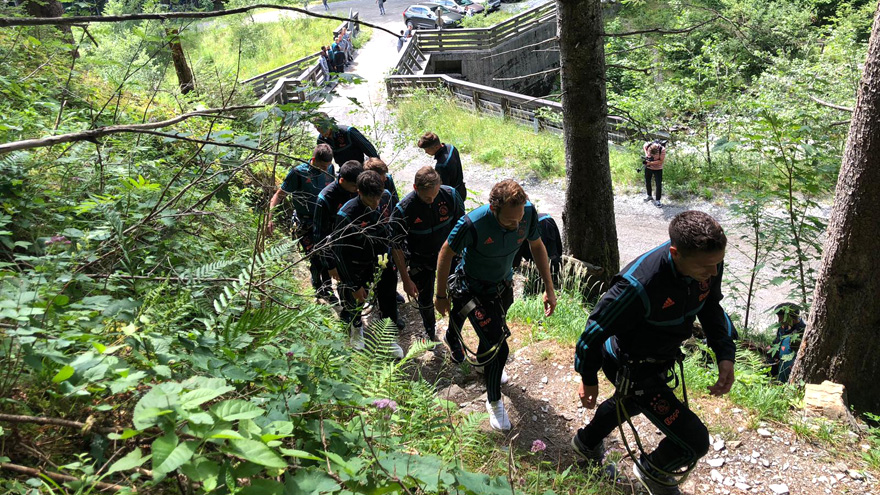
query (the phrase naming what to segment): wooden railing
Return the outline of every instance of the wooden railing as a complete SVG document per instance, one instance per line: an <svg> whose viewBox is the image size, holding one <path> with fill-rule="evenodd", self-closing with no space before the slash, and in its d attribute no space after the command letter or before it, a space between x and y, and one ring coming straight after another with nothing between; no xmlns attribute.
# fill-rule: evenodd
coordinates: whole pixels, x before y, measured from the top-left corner
<svg viewBox="0 0 880 495"><path fill-rule="evenodd" d="M416 90L447 91L458 105L468 110L501 117L532 126L535 130L562 131L562 108L559 102L524 95L460 80L444 74L424 74L424 70L429 64L432 52L446 51L483 50L490 49L541 24L556 19L555 2L550 2L524 12L492 27L479 29L417 31L401 50L400 57L391 75L386 78L387 95L390 100L408 97ZM634 131L624 118L616 116L608 116L608 139L617 142L646 137L644 133ZM668 136L647 133L648 138L668 138Z"/></svg>
<svg viewBox="0 0 880 495"><path fill-rule="evenodd" d="M273 103L287 103L307 100L313 91L325 83L318 59L320 51L313 54L243 81L242 84L252 87L255 94L261 97L260 102L268 104ZM352 40L359 34L360 26L358 22L359 14L350 9L348 21L343 21L333 32L335 37L345 28L352 33Z"/></svg>
<svg viewBox="0 0 880 495"><path fill-rule="evenodd" d="M562 105L558 102L506 91L453 78L445 74L435 75L397 75L386 78L386 86L389 99L396 99L408 97L417 90L438 91L447 91L457 105L468 110L504 118L533 127L537 131L543 130L562 133ZM637 138L643 138L644 134L632 130L627 124L626 119L615 116L607 116L609 139L615 142L621 142ZM649 134L649 138L668 138L668 136Z"/></svg>
<svg viewBox="0 0 880 495"><path fill-rule="evenodd" d="M514 37L549 21L555 21L556 15L556 9L555 2L549 2L523 12L491 27L485 28L430 30L417 30L414 37L417 41L421 52L484 50L491 49Z"/></svg>

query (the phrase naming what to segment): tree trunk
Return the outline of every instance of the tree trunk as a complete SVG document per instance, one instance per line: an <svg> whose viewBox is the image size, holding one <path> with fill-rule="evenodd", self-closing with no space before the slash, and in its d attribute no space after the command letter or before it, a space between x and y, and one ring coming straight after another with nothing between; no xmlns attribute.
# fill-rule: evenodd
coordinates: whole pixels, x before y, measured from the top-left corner
<svg viewBox="0 0 880 495"><path fill-rule="evenodd" d="M46 18L57 17L62 17L64 13L64 6L57 0L26 0L25 5L26 12L33 17L42 17ZM75 41L70 26L58 26L58 28L63 34L64 41L72 46L75 46ZM78 53L74 48L72 52L74 57L78 57Z"/></svg>
<svg viewBox="0 0 880 495"><path fill-rule="evenodd" d="M879 411L880 405L880 342L876 334L880 326L880 268L876 254L877 234L880 230L880 102L880 15L875 12L867 59L858 94L836 190L820 273L814 294L814 302L800 354L792 373L792 379L815 383L827 379L845 385L850 402L859 410Z"/></svg>
<svg viewBox="0 0 880 495"><path fill-rule="evenodd" d="M194 79L193 74L187 62L179 36L179 30L175 28L166 28L166 35L170 38L169 45L171 52L173 62L177 76L181 93L186 94L194 89Z"/></svg>
<svg viewBox="0 0 880 495"><path fill-rule="evenodd" d="M566 250L572 257L599 266L604 270L602 278L607 282L619 269L619 257L608 146L606 89L602 5L599 0L557 0L559 45L560 49L563 126L566 160L566 196L563 217Z"/></svg>

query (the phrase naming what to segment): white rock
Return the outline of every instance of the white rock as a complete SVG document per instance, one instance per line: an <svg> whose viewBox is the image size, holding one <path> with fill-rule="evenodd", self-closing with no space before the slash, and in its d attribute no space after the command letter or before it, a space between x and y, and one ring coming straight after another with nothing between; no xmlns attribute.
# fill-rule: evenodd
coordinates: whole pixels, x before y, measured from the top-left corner
<svg viewBox="0 0 880 495"><path fill-rule="evenodd" d="M789 489L787 485L783 483L784 484L770 484L769 487L772 492L777 495L784 495L789 493Z"/></svg>
<svg viewBox="0 0 880 495"><path fill-rule="evenodd" d="M762 455L761 454L759 451L754 451L751 453L751 457L754 458L758 458Z"/></svg>
<svg viewBox="0 0 880 495"><path fill-rule="evenodd" d="M827 477L823 475L818 478L818 481L822 483L826 483L829 481Z"/></svg>
<svg viewBox="0 0 880 495"><path fill-rule="evenodd" d="M771 464L769 460L765 458L762 458L760 461L761 463L765 468L770 467Z"/></svg>
<svg viewBox="0 0 880 495"><path fill-rule="evenodd" d="M854 480L864 480L864 476L861 472L851 469L848 472L849 477L853 479Z"/></svg>
<svg viewBox="0 0 880 495"><path fill-rule="evenodd" d="M758 428L757 430L757 434L763 437L771 437L772 433L768 430L764 428Z"/></svg>
<svg viewBox="0 0 880 495"><path fill-rule="evenodd" d="M728 477L726 477L723 482L723 485L728 486L734 486L734 481L732 478Z"/></svg>
<svg viewBox="0 0 880 495"><path fill-rule="evenodd" d="M541 382L543 384L547 384L548 382L548 378L549 377L546 376L542 377Z"/></svg>
<svg viewBox="0 0 880 495"><path fill-rule="evenodd" d="M717 469L712 469L710 473L710 477L712 481L719 483L723 482L724 477L723 476Z"/></svg>
<svg viewBox="0 0 880 495"><path fill-rule="evenodd" d="M714 458L709 460L708 459L707 464L711 467L716 468L720 467L724 465L725 461L723 458Z"/></svg>
<svg viewBox="0 0 880 495"><path fill-rule="evenodd" d="M725 448L725 444L724 440L717 440L713 445L713 447L716 452L724 449Z"/></svg>
<svg viewBox="0 0 880 495"><path fill-rule="evenodd" d="M734 414L738 414L742 413L742 409L737 408L733 408L732 410L731 408L731 413Z"/></svg>
<svg viewBox="0 0 880 495"><path fill-rule="evenodd" d="M532 415L532 421L535 422L539 419L538 418L537 415Z"/></svg>
<svg viewBox="0 0 880 495"><path fill-rule="evenodd" d="M745 483L741 482L737 482L734 486L739 489L745 491L746 491L750 490L751 486Z"/></svg>

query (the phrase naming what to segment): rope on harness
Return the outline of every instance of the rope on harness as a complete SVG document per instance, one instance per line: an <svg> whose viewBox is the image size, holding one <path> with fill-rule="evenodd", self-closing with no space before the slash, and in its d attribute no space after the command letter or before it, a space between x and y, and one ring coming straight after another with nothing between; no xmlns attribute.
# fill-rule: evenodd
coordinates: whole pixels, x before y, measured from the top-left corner
<svg viewBox="0 0 880 495"><path fill-rule="evenodd" d="M688 464L683 470L671 472L661 468L652 462L646 452L637 431L624 405L624 400L634 395L641 395L642 390L631 391L632 383L630 376L631 372L629 364L622 364L616 380L614 397L618 423L618 428L628 457L635 463L639 463L635 451L631 448L624 431L623 426L624 421L629 425L641 458L648 468L641 471L653 481L663 486L672 487L684 483L689 475L698 463L697 459ZM680 356L677 360L679 368L680 380L685 407L689 407L683 367L683 360ZM671 389L677 388L679 379L673 367L671 371L676 383ZM653 472L659 473L660 476L656 476Z"/></svg>

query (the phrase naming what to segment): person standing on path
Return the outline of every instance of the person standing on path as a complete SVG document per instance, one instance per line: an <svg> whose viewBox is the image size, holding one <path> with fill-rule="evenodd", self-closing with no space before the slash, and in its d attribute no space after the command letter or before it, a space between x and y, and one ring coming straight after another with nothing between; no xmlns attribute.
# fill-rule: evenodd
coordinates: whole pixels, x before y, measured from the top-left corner
<svg viewBox="0 0 880 495"><path fill-rule="evenodd" d="M311 277L311 284L317 296L332 304L337 303L332 291L332 283L328 272L316 255L311 255L315 244L314 221L318 195L330 183L334 181L334 170L332 164L332 151L327 144L316 145L313 155L308 164L301 164L292 168L271 200L269 206L270 213L288 195L292 196L295 211L293 219L294 229L294 238L298 240L305 256L309 256L309 269ZM267 234L271 235L274 230L274 223L270 214L266 227Z"/></svg>
<svg viewBox="0 0 880 495"><path fill-rule="evenodd" d="M658 208L662 207L661 201L662 191L662 171L666 156L666 149L664 141L655 140L651 142L646 142L643 147L645 155L643 160L645 171L645 180L647 196L645 202L652 201L652 177L656 183L656 199L653 204Z"/></svg>
<svg viewBox="0 0 880 495"><path fill-rule="evenodd" d="M419 310L428 340L436 341L436 322L434 302L434 288L438 255L442 246L452 229L465 213L463 202L453 188L441 184L441 177L431 166L424 166L416 173L413 185L413 190L398 203L392 215L392 224L396 230L395 239L399 240L392 250L393 259L400 273L404 291L418 302Z"/></svg>
<svg viewBox="0 0 880 495"><path fill-rule="evenodd" d="M322 3L325 9L325 11L329 11L330 9L328 4L328 0L322 0Z"/></svg>
<svg viewBox="0 0 880 495"><path fill-rule="evenodd" d="M372 143L355 127L339 125L327 114L322 112L315 115L312 122L319 134L317 138L317 144L325 143L329 145L333 151L334 159L338 166L348 161L353 160L363 164L366 157L379 158L379 155Z"/></svg>
<svg viewBox="0 0 880 495"><path fill-rule="evenodd" d="M439 138L434 132L426 132L419 140L417 144L419 148L423 149L425 153L434 157L436 161L435 168L440 175L443 185L447 185L454 188L464 203L467 197L467 191L463 177L463 171L459 153L454 145L441 143Z"/></svg>
<svg viewBox="0 0 880 495"><path fill-rule="evenodd" d="M321 68L324 79L325 84L330 81L330 64L329 57L326 46L322 46L319 55L319 64Z"/></svg>
<svg viewBox="0 0 880 495"><path fill-rule="evenodd" d="M679 495L680 469L692 467L709 450L708 430L694 412L676 396L669 384L674 377L674 366L682 361L681 344L691 336L694 320L699 318L710 346L715 353L719 372L717 382L707 388L712 395L720 396L729 392L734 381L735 331L730 319L719 303L722 299L721 284L727 238L721 225L707 213L692 210L677 214L669 224L669 241L640 256L612 279L612 286L596 305L576 346L574 365L582 380L578 392L582 405L589 410L595 407L599 392L597 374L600 367L615 386L615 394L602 403L587 426L578 430L571 442L574 452L595 465L601 464L605 455L604 439L621 424L621 417L642 414L666 435L655 449L634 461L634 474L652 495Z"/></svg>
<svg viewBox="0 0 880 495"><path fill-rule="evenodd" d="M352 160L343 164L340 168L337 180L327 185L318 195L314 218L314 242L318 250L319 259L332 278L339 281L339 275L336 269L330 246L325 241L333 231L335 225L337 213L343 205L357 195L357 178L363 171L363 167L359 162Z"/></svg>
<svg viewBox="0 0 880 495"><path fill-rule="evenodd" d="M559 275L562 265L563 250L561 234L555 221L549 213L542 214L538 213L538 228L540 236L548 255L554 287L559 288ZM540 286L533 270L528 270L524 286L524 295L538 294ZM513 267L517 270L521 265L522 261L532 262L533 258L530 247L524 242L513 261Z"/></svg>
<svg viewBox="0 0 880 495"><path fill-rule="evenodd" d="M495 184L490 193L488 205L483 205L460 218L441 248L437 263L436 309L442 315L449 313L450 324L445 337L453 362L462 362L465 357L460 333L465 319L469 319L479 338L474 364L483 368L487 394L486 407L490 417L490 427L500 430L510 430L511 424L502 402L501 386L505 381L504 368L509 352L506 340L510 334L506 322L506 312L513 301L513 259L524 241L528 242L546 289L544 298L545 316L551 316L555 309L557 300L552 281L547 253L539 234L536 208L528 201L526 193L518 183L510 179ZM453 276L449 276L452 259L457 254L462 256Z"/></svg>
<svg viewBox="0 0 880 495"><path fill-rule="evenodd" d="M402 30L400 31L401 35L398 39L397 46L397 52L399 52L402 48L406 41L407 37L404 31Z"/></svg>
<svg viewBox="0 0 880 495"><path fill-rule="evenodd" d="M385 10L384 6L385 0L376 0L376 4L377 3L379 7L380 15L385 15Z"/></svg>

